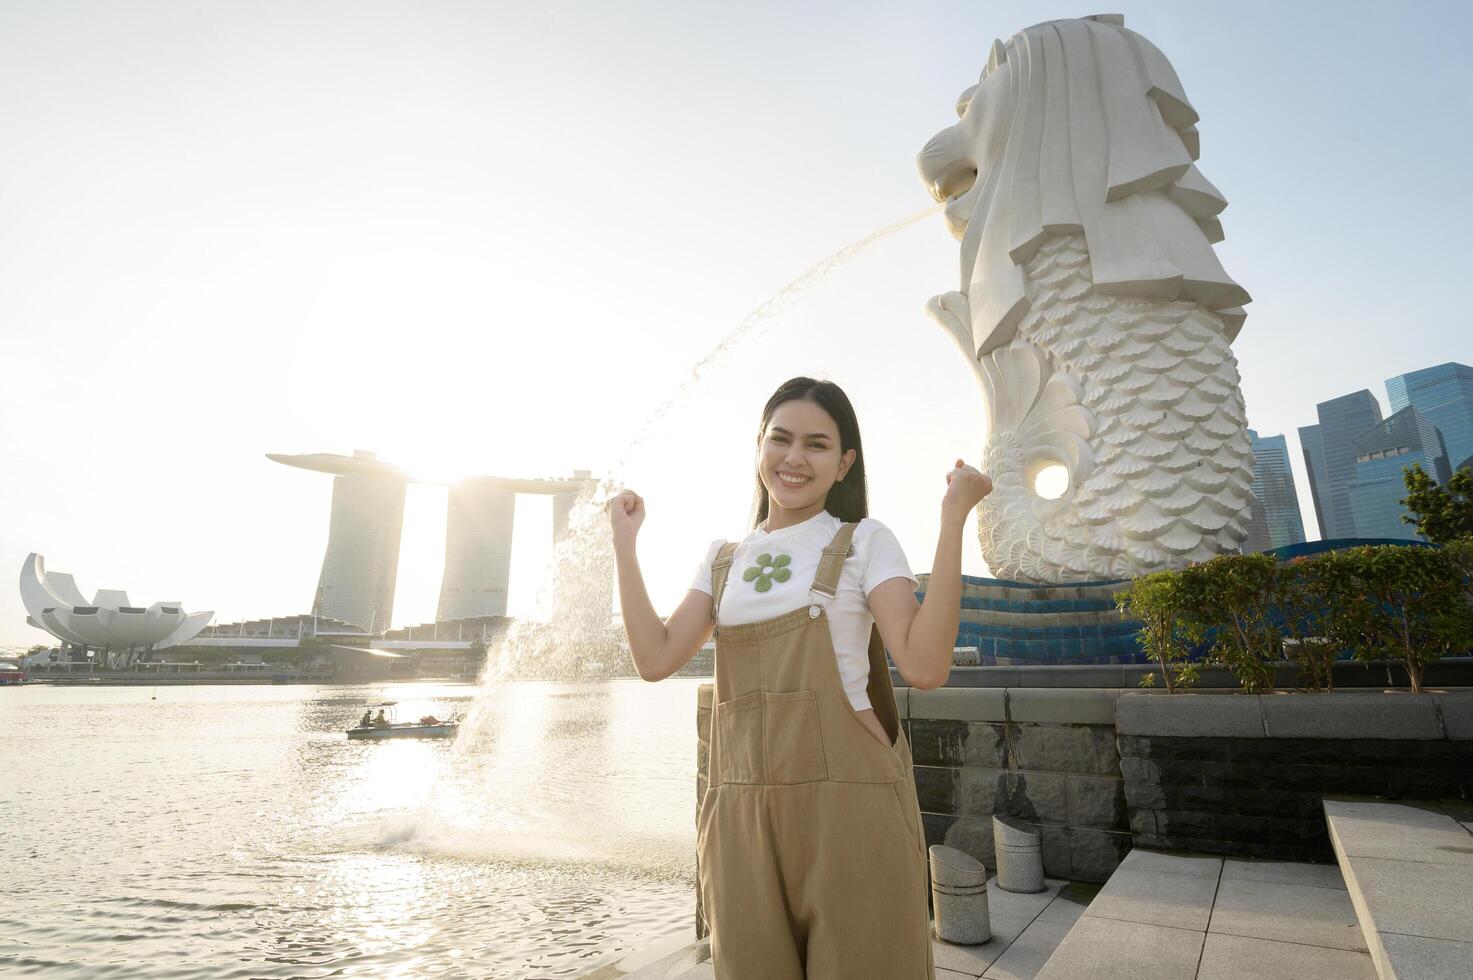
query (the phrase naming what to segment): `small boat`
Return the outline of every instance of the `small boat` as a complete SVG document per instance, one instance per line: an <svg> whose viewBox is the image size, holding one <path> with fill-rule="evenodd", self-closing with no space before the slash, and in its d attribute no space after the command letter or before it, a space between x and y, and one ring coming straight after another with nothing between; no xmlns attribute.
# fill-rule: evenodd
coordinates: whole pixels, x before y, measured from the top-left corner
<svg viewBox="0 0 1473 980"><path fill-rule="evenodd" d="M370 705L363 718L369 719L369 724L361 724L345 731L349 739L434 738L454 736L458 729L458 719L453 716L444 720L428 715L414 721L398 721L396 714L396 702L385 701ZM372 714L377 708L377 716Z"/></svg>

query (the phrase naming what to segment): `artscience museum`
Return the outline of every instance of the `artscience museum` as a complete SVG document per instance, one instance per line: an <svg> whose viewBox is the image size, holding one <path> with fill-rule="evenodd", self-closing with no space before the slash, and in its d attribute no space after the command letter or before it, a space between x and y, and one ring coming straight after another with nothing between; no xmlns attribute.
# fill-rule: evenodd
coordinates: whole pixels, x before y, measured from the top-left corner
<svg viewBox="0 0 1473 980"><path fill-rule="evenodd" d="M127 666L136 656L185 643L202 631L213 617L213 611L187 613L179 602L160 601L146 607L133 605L125 591L99 589L90 602L85 599L70 573L47 572L43 556L32 552L23 563L19 584L28 624L47 631L63 643L74 647L99 652L110 665Z"/></svg>

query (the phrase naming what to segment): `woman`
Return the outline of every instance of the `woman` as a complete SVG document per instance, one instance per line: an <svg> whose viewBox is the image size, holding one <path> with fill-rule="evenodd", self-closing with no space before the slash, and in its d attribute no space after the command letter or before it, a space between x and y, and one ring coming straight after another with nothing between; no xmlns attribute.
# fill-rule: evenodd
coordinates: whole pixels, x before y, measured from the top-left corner
<svg viewBox="0 0 1473 980"><path fill-rule="evenodd" d="M713 542L680 607L662 624L647 597L634 544L646 513L640 495L624 490L609 502L624 625L635 664L644 680L660 681L684 665L714 632L718 643L707 786L696 820L699 882L717 980L836 980L855 977L931 980L933 972L928 921L926 852L913 781L910 748L899 723L884 651L912 687L931 690L946 682L959 621L961 536L966 516L992 488L989 479L959 459L946 477L940 534L924 603L916 602L915 581L894 534L867 515L865 464L855 412L839 386L801 376L784 383L766 403L759 431L754 530L738 543Z"/></svg>

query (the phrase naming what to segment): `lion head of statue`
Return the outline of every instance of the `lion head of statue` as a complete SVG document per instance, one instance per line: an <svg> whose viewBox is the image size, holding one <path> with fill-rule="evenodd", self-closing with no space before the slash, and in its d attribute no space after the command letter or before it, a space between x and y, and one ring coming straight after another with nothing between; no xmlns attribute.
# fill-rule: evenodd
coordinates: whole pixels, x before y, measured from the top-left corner
<svg viewBox="0 0 1473 980"><path fill-rule="evenodd" d="M1029 307L1023 268L1050 235L1084 234L1095 288L1101 292L1171 300L1191 299L1221 317L1230 340L1241 326L1248 294L1225 273L1211 246L1223 237L1218 215L1227 203L1194 165L1199 155L1198 117L1167 58L1151 42L1124 27L1123 16L1103 15L1087 18L1052 21L1024 29L1005 43L996 40L979 82L962 93L957 104L958 122L935 136L918 155L918 166L931 195L944 203L948 225L961 242L961 294L941 299L953 316L963 295L974 357L1010 342Z"/></svg>

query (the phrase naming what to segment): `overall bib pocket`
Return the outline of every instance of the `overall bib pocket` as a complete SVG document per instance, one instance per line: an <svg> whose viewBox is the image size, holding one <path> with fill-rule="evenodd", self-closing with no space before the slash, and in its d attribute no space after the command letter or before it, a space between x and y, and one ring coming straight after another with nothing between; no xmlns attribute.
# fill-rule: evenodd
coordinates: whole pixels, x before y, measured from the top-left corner
<svg viewBox="0 0 1473 980"><path fill-rule="evenodd" d="M813 690L791 692L763 692L765 753L768 766L768 782L775 784L792 784L827 780L827 768L822 742L816 694Z"/></svg>
<svg viewBox="0 0 1473 980"><path fill-rule="evenodd" d="M826 780L827 776L815 690L790 692L757 691L714 705L714 736L719 746L719 771L714 772L713 783L736 783L782 785Z"/></svg>
<svg viewBox="0 0 1473 980"><path fill-rule="evenodd" d="M728 701L715 703L713 710L713 738L711 756L711 786L723 783L759 783L764 781L762 741L762 692L757 691Z"/></svg>

